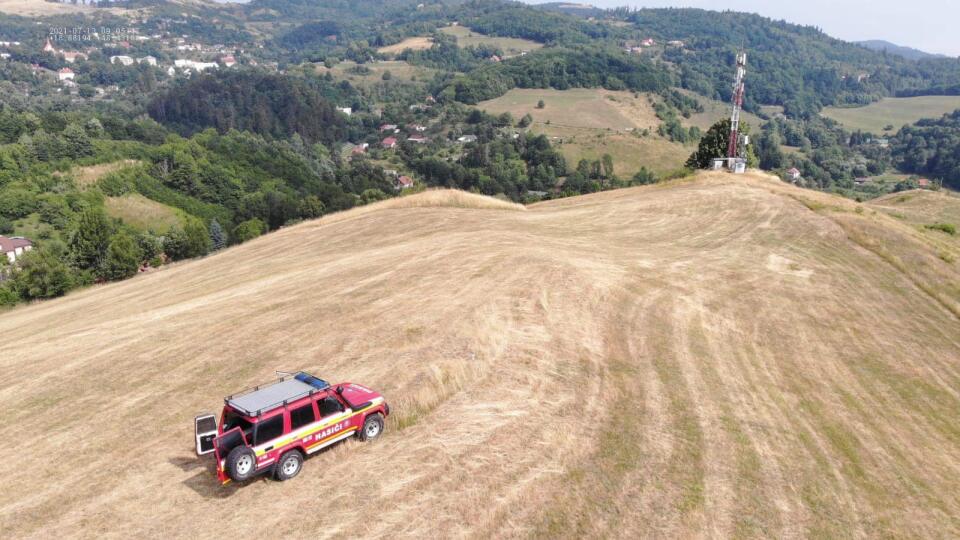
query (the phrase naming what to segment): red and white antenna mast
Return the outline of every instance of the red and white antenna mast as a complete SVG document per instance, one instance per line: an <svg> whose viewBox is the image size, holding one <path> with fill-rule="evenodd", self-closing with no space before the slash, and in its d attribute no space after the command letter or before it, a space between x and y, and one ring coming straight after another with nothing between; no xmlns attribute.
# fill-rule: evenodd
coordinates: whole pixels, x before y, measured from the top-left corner
<svg viewBox="0 0 960 540"><path fill-rule="evenodd" d="M731 116L731 129L728 147L727 157L729 157L731 169L735 159L742 157L741 152L739 134L739 125L745 90L744 80L746 71L746 52L741 48L736 57L736 73L734 86L732 115Z"/></svg>

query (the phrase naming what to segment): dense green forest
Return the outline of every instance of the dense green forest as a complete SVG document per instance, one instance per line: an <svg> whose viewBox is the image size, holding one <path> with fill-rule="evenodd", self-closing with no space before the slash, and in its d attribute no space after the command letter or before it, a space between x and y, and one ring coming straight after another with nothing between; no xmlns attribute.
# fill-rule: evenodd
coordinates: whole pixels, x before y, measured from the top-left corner
<svg viewBox="0 0 960 540"><path fill-rule="evenodd" d="M922 120L911 126L904 127L891 141L891 145L893 157L899 167L906 172L924 175L943 181L944 185L960 190L960 109L939 119L928 119Z"/></svg>

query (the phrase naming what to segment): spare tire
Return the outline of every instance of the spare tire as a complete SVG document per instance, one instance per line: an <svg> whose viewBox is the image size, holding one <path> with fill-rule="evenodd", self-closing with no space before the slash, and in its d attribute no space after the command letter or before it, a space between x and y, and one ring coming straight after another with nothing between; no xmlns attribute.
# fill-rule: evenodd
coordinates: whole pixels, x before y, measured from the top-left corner
<svg viewBox="0 0 960 540"><path fill-rule="evenodd" d="M242 445L234 448L229 452L225 461L225 466L227 474L233 481L242 482L252 477L256 468L256 457L252 448Z"/></svg>

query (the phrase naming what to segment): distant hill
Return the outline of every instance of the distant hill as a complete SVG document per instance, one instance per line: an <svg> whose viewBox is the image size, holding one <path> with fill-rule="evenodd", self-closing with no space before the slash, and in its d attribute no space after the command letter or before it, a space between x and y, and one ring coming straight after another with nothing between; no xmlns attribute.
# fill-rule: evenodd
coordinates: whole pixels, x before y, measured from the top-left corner
<svg viewBox="0 0 960 540"><path fill-rule="evenodd" d="M896 54L910 60L917 60L933 58L948 58L944 55L930 53L913 48L899 45L883 40L868 40L866 41L860 41L855 43L871 50L881 52L886 51L892 54Z"/></svg>

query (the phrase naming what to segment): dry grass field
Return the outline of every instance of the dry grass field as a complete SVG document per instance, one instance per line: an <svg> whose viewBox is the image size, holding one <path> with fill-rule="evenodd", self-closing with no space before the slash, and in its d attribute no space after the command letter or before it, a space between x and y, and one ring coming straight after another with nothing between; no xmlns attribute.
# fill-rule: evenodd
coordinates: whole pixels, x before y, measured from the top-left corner
<svg viewBox="0 0 960 540"><path fill-rule="evenodd" d="M939 118L944 114L960 109L960 96L921 96L908 98L884 98L865 107L850 108L826 107L821 114L839 122L850 130L860 130L880 135L885 133L891 135L905 125L913 123L922 118ZM889 125L893 125L893 130L884 130Z"/></svg>
<svg viewBox="0 0 960 540"><path fill-rule="evenodd" d="M448 26L440 29L441 32L455 37L457 41L457 45L462 48L469 47L476 47L483 45L500 48L506 56L512 56L517 55L525 51L529 51L544 47L541 43L529 40L518 38L514 38L490 36L474 31L466 27L460 26Z"/></svg>
<svg viewBox="0 0 960 540"><path fill-rule="evenodd" d="M119 218L128 224L142 230L152 230L161 234L166 233L171 227L185 223L186 216L182 211L164 204L154 201L136 193L132 193L117 197L105 197L106 212L112 217Z"/></svg>
<svg viewBox="0 0 960 540"><path fill-rule="evenodd" d="M108 174L113 173L125 168L139 164L137 160L128 159L114 162L88 166L75 167L66 173L68 176L72 177L78 188L82 189L86 189L92 186L102 177ZM60 173L54 173L59 175Z"/></svg>
<svg viewBox="0 0 960 540"><path fill-rule="evenodd" d="M382 54L397 54L407 49L416 50L422 50L431 48L433 44L431 37L409 37L398 43L388 46L379 48L378 52Z"/></svg>
<svg viewBox="0 0 960 540"><path fill-rule="evenodd" d="M798 189L763 175L704 174L694 178L519 207L474 196L416 195L296 225L212 256L0 314L0 384L0 450L12 457L0 501L0 530L8 538L207 538L250 537L501 538L958 537L960 526L960 267L937 256L926 235L908 223L845 199ZM218 409L224 395L271 378L276 370L305 369L337 381L352 380L382 390L394 409L383 439L367 445L351 441L309 459L301 476L284 484L262 478L242 486L218 486L208 462L193 457L191 424L194 414Z"/></svg>
<svg viewBox="0 0 960 540"><path fill-rule="evenodd" d="M348 80L359 86L368 87L383 82L383 74L389 70L393 81L427 80L431 78L436 71L435 69L419 66L415 66L403 61L385 61L369 62L362 65L370 71L362 74L355 72L357 64L351 61L344 61L339 63L332 68L327 68L322 64L316 64L314 68L316 73L322 75L330 71L335 78Z"/></svg>
<svg viewBox="0 0 960 540"><path fill-rule="evenodd" d="M562 152L572 167L581 159L597 160L606 152L613 156L616 174L628 178L644 166L661 174L681 168L696 146L673 143L656 135L656 130L660 123L646 93L635 97L632 93L595 89L577 89L566 90L542 89L514 89L499 98L482 102L477 106L493 114L508 112L517 120L529 113L534 120L531 130L549 136ZM638 136L644 130L649 130L652 135L645 137ZM535 108L540 99L546 104L543 109Z"/></svg>

